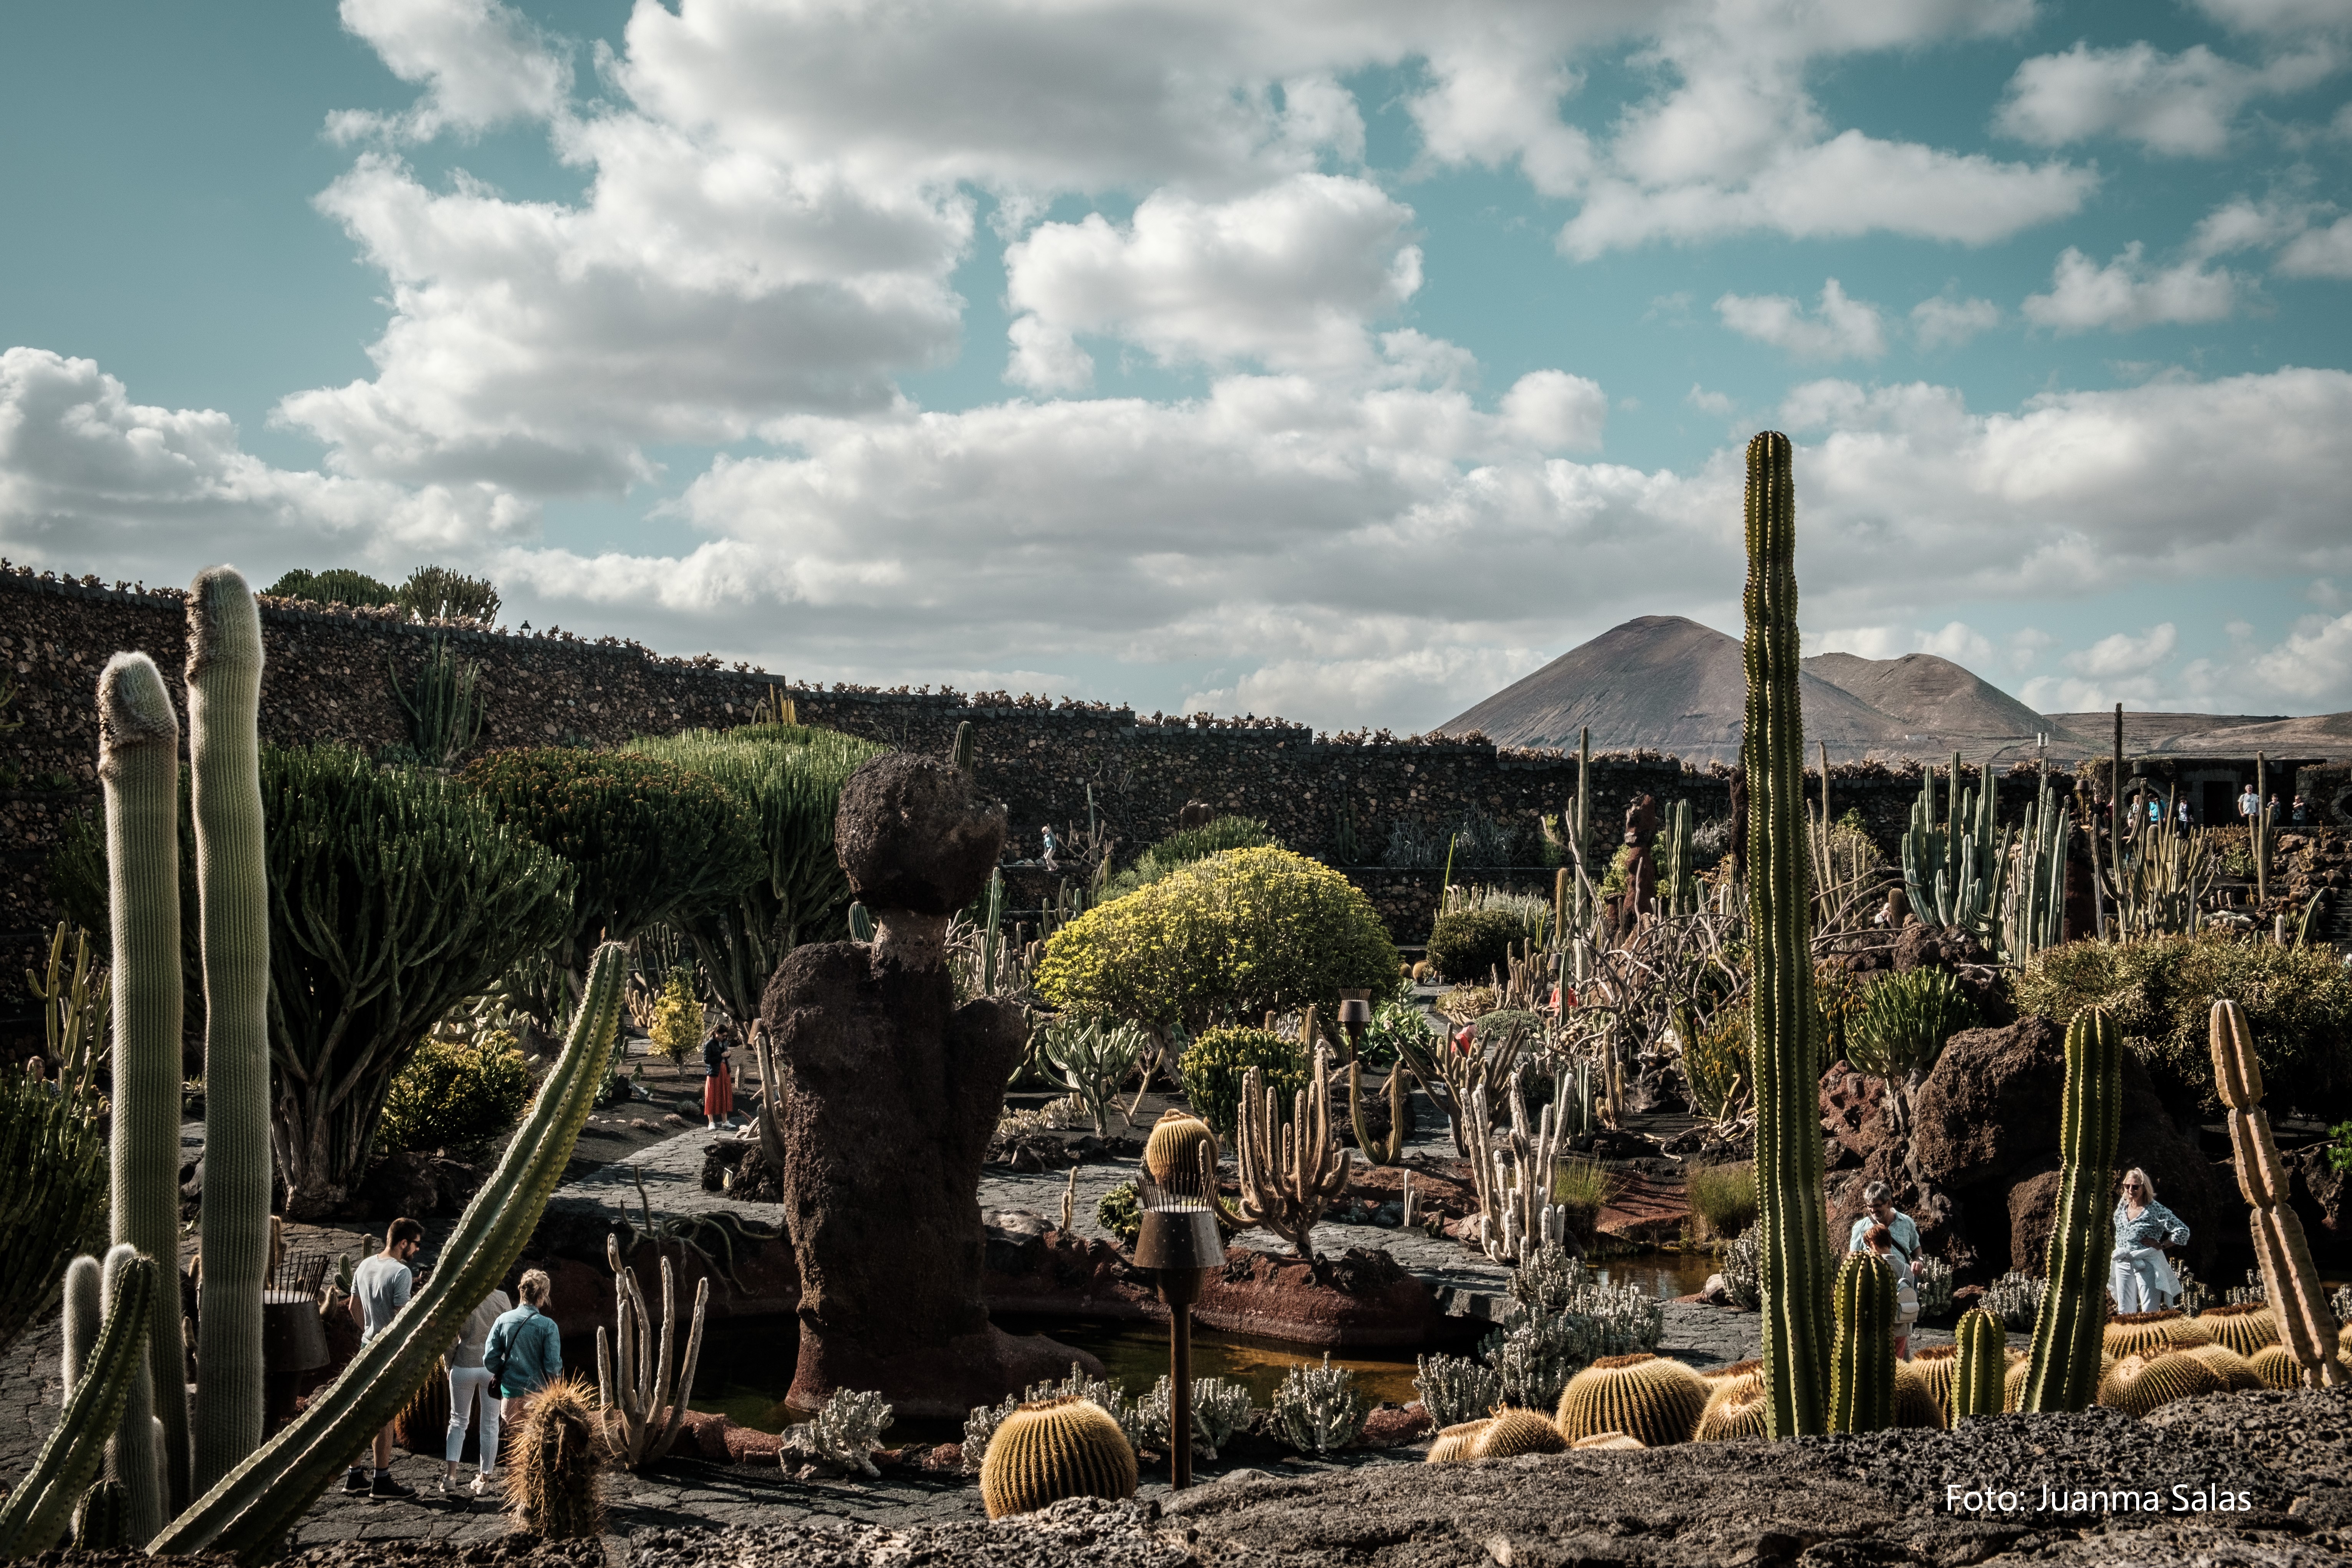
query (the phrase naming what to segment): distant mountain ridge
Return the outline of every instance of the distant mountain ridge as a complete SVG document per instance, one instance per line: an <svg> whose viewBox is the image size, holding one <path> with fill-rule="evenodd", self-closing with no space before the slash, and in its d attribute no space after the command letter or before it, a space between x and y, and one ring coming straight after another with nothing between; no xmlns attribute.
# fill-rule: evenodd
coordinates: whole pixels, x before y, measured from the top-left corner
<svg viewBox="0 0 2352 1568"><path fill-rule="evenodd" d="M1502 745L1572 750L1588 725L1596 749L1655 749L1697 763L1738 760L1747 684L1740 641L1683 616L1641 616L1610 629L1436 727L1440 733L1482 732ZM2105 752L2112 742L2112 713L2042 715L1956 662L1921 652L1884 660L1831 652L1803 660L1800 682L1808 751L1825 742L1833 760L1942 756L1958 749L1973 761L2016 762L2041 752L2059 761ZM2352 752L2352 712L2304 719L2127 712L2126 749L2135 754L2184 752L2326 756Z"/></svg>

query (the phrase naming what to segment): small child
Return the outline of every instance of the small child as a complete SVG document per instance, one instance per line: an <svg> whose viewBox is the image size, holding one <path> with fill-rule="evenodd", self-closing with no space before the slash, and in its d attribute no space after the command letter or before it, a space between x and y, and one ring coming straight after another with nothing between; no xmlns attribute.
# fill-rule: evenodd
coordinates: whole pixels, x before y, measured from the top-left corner
<svg viewBox="0 0 2352 1568"><path fill-rule="evenodd" d="M1894 1247L1891 1228L1881 1223L1872 1226L1863 1238L1872 1253L1894 1271L1897 1291L1897 1310L1894 1349L1897 1360L1908 1361L1908 1338L1920 1311L1912 1266Z"/></svg>

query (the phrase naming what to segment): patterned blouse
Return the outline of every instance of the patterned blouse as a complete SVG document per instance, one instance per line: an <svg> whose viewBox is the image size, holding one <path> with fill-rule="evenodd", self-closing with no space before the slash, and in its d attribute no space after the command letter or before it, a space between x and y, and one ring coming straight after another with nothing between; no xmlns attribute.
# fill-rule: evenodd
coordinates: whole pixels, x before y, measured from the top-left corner
<svg viewBox="0 0 2352 1568"><path fill-rule="evenodd" d="M2151 1200L2144 1205L2137 1220L2128 1216L2128 1204L2119 1201L2115 1214L2116 1250L2118 1255L2136 1249L2185 1245L2189 1238L2189 1229L2165 1205Z"/></svg>

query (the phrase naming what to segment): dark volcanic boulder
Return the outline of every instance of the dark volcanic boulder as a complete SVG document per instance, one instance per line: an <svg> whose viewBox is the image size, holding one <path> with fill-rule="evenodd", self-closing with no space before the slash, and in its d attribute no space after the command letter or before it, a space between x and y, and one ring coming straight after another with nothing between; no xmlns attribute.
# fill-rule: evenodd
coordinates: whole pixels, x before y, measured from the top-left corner
<svg viewBox="0 0 2352 1568"><path fill-rule="evenodd" d="M2352 1215L2346 1213L2347 1186L2352 1186L2352 1174L2334 1169L2328 1157L2328 1143L2313 1143L2283 1157L2289 1181L2290 1201L2304 1227L2315 1259L2338 1265L2352 1260Z"/></svg>
<svg viewBox="0 0 2352 1568"><path fill-rule="evenodd" d="M839 859L856 897L873 910L906 910L922 916L947 917L967 905L994 869L1004 842L1008 818L1003 804L983 798L969 775L929 757L895 753L865 763L845 784L837 816L836 840Z"/></svg>

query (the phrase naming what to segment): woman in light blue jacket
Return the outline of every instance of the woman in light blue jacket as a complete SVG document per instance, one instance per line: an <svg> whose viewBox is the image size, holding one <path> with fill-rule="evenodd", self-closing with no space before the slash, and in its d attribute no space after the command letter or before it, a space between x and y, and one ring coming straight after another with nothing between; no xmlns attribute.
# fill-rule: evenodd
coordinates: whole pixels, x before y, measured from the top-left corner
<svg viewBox="0 0 2352 1568"><path fill-rule="evenodd" d="M2156 1201L2153 1185L2144 1170L2136 1167L2125 1173L2115 1216L2116 1238L2110 1289L2120 1312L2153 1311L2175 1305L2180 1294L2180 1281L2163 1249L2186 1246L2190 1231L2170 1210Z"/></svg>

